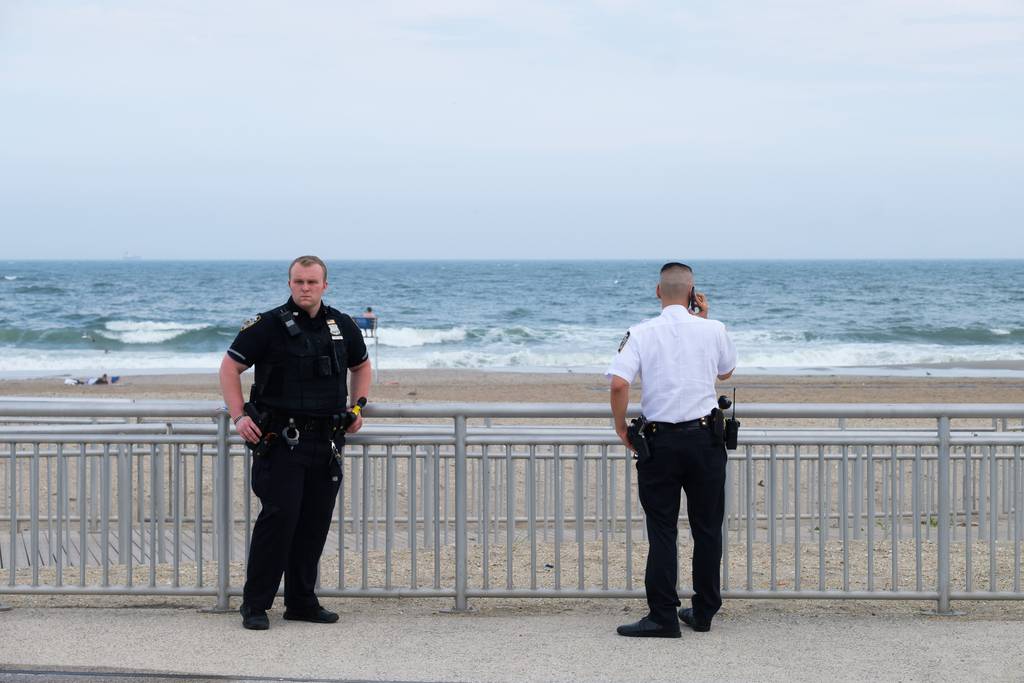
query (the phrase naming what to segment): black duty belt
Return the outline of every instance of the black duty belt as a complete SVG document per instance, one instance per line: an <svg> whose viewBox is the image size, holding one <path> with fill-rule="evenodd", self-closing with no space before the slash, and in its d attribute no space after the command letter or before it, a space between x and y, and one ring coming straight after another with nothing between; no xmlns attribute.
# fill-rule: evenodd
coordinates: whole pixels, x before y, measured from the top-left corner
<svg viewBox="0 0 1024 683"><path fill-rule="evenodd" d="M669 422L649 421L646 426L645 431L648 434L653 434L661 432L672 432L689 431L699 429L707 429L711 424L711 420L710 416L705 416L692 420L674 423Z"/></svg>
<svg viewBox="0 0 1024 683"><path fill-rule="evenodd" d="M336 426L341 424L341 415L323 416L317 416L281 413L275 411L271 416L271 424L276 428L282 429L290 425L294 420L294 426L301 431L306 432L330 435Z"/></svg>

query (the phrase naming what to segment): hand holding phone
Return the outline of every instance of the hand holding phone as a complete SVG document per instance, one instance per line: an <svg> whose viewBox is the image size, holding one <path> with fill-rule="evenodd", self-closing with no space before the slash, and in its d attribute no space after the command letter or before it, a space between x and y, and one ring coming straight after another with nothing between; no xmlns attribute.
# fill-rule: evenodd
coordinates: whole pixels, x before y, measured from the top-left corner
<svg viewBox="0 0 1024 683"><path fill-rule="evenodd" d="M706 318L708 309L707 299L704 293L698 292L693 287L690 294L688 306L688 309L695 315Z"/></svg>

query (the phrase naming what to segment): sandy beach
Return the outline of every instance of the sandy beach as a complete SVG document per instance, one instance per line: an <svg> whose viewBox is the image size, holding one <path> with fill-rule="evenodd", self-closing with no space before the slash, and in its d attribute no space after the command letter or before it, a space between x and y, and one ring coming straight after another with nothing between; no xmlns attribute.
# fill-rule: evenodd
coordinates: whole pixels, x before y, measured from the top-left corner
<svg viewBox="0 0 1024 683"><path fill-rule="evenodd" d="M928 377L759 375L739 373L719 386L720 393L730 393L735 386L739 402L750 403L1015 403L1024 401L1024 378ZM598 373L537 373L439 369L435 370L383 370L371 391L370 402L536 402L607 403L608 381ZM65 385L61 376L26 379L0 379L0 396L190 400L221 400L216 372L203 374L126 375L113 385ZM252 372L243 375L244 386L251 383ZM634 400L639 400L639 391L634 388Z"/></svg>

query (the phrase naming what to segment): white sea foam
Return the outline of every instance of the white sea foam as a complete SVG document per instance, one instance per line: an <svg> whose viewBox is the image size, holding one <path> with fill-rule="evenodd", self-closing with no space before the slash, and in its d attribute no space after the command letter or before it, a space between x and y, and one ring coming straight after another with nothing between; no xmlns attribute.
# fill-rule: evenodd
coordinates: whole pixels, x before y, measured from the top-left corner
<svg viewBox="0 0 1024 683"><path fill-rule="evenodd" d="M209 353L142 353L119 351L104 353L100 351L86 351L70 353L65 350L44 351L12 348L7 347L0 354L0 373L15 373L28 371L49 373L54 372L92 374L119 374L125 371L168 370L197 370L214 372L223 357L223 352Z"/></svg>
<svg viewBox="0 0 1024 683"><path fill-rule="evenodd" d="M463 328L459 327L446 330L425 329L405 327L396 328L381 328L378 333L380 344L386 346L404 348L419 347L431 344L438 344L448 342L459 342L465 340L468 332Z"/></svg>
<svg viewBox="0 0 1024 683"><path fill-rule="evenodd" d="M5 275L3 280L12 281L17 280L18 276L9 275Z"/></svg>
<svg viewBox="0 0 1024 683"><path fill-rule="evenodd" d="M755 346L737 344L739 367L801 368L824 367L851 367L992 361L1024 361L1024 347L1012 350L1004 347L990 346L953 347L928 344L835 344L816 342L807 342L799 345L789 344L761 345Z"/></svg>
<svg viewBox="0 0 1024 683"><path fill-rule="evenodd" d="M1011 334L1011 331L1003 328L990 328L989 332L997 336L1007 336Z"/></svg>
<svg viewBox="0 0 1024 683"><path fill-rule="evenodd" d="M188 332L207 328L207 324L193 324L170 322L146 321L113 321L106 323L104 330L98 332L101 336L128 344L157 344L168 341Z"/></svg>
<svg viewBox="0 0 1024 683"><path fill-rule="evenodd" d="M381 353L380 366L385 369L408 368L415 369L430 368L481 369L523 368L590 368L596 370L605 367L609 360L608 354L565 351L561 352L536 352L528 350L518 350L510 352L495 352L464 350L439 351L420 354Z"/></svg>

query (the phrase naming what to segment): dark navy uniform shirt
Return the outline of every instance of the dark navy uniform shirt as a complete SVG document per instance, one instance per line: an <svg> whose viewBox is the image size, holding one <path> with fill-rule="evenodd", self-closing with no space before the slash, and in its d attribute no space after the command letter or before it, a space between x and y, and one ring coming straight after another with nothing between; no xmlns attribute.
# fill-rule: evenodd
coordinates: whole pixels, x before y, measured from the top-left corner
<svg viewBox="0 0 1024 683"><path fill-rule="evenodd" d="M261 362L277 363L282 360L287 351L287 332L275 309L246 321L227 352L232 359L248 367ZM368 359L368 353L362 334L351 317L345 314L333 316L341 330L346 351L348 368L359 366ZM293 318L303 331L320 332L327 324L327 306L322 303L318 313L313 319L290 298L285 306L292 311Z"/></svg>

